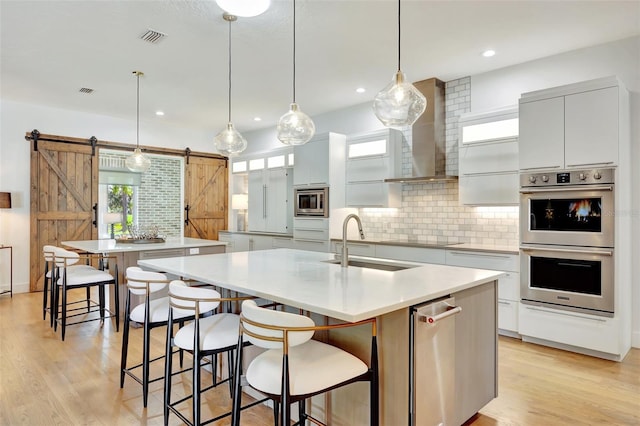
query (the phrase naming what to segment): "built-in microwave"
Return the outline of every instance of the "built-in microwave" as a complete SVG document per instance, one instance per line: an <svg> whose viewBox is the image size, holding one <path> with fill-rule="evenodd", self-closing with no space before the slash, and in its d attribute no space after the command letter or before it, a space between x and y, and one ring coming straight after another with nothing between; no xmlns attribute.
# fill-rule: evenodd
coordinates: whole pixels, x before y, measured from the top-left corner
<svg viewBox="0 0 640 426"><path fill-rule="evenodd" d="M294 213L295 217L329 217L328 195L329 187L322 187L320 188L296 188L294 197L295 203Z"/></svg>

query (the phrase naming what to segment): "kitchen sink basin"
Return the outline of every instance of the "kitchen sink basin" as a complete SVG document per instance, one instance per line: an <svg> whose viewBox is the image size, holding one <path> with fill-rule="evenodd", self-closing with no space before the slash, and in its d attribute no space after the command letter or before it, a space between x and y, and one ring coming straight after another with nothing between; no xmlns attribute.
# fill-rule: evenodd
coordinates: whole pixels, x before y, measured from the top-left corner
<svg viewBox="0 0 640 426"><path fill-rule="evenodd" d="M365 261L350 259L348 263L348 267L349 266L374 269L388 271L398 271L412 268L417 266L410 265L406 265L386 263L373 262ZM324 262L326 263L339 264L342 262L339 260L329 260Z"/></svg>

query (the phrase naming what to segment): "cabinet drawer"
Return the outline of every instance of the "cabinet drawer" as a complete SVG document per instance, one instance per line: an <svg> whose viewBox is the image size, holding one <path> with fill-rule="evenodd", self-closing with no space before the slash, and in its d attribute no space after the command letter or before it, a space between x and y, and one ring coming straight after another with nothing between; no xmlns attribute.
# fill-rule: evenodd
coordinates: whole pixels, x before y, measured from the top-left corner
<svg viewBox="0 0 640 426"><path fill-rule="evenodd" d="M376 246L372 244L354 243L348 242L347 245L349 255L353 255L375 257L376 255ZM342 251L343 242L332 242L332 251L335 253L340 254Z"/></svg>
<svg viewBox="0 0 640 426"><path fill-rule="evenodd" d="M505 271L519 271L519 256L515 254L507 254L487 252L479 252L450 250L446 250L446 264L449 265L492 270Z"/></svg>
<svg viewBox="0 0 640 426"><path fill-rule="evenodd" d="M376 257L397 260L411 261L423 263L444 264L445 262L445 250L434 248L408 247L385 245L376 245Z"/></svg>
<svg viewBox="0 0 640 426"><path fill-rule="evenodd" d="M317 229L295 228L293 234L295 239L316 240L326 240L328 243L329 237L329 230Z"/></svg>
<svg viewBox="0 0 640 426"><path fill-rule="evenodd" d="M498 283L498 298L502 299L506 299L516 301L520 301L520 274L516 272L509 272L504 276L499 278Z"/></svg>
<svg viewBox="0 0 640 426"><path fill-rule="evenodd" d="M174 257L178 257L185 256L185 249L167 249L165 250L159 250L143 251L139 252L139 260L153 259Z"/></svg>
<svg viewBox="0 0 640 426"><path fill-rule="evenodd" d="M519 301L509 300L498 298L498 328L504 330L515 332L518 332L518 313Z"/></svg>
<svg viewBox="0 0 640 426"><path fill-rule="evenodd" d="M294 228L309 229L314 229L329 230L329 220L322 218L294 218Z"/></svg>
<svg viewBox="0 0 640 426"><path fill-rule="evenodd" d="M304 240L298 239L294 239L294 249L305 250L323 252L328 252L329 246L329 241Z"/></svg>
<svg viewBox="0 0 640 426"><path fill-rule="evenodd" d="M273 237L272 241L273 247L274 248L293 248L294 246L293 239L291 238L277 237Z"/></svg>
<svg viewBox="0 0 640 426"><path fill-rule="evenodd" d="M620 338L619 319L602 317L524 304L520 302L519 309L519 333L522 335L606 353L620 355L622 343Z"/></svg>

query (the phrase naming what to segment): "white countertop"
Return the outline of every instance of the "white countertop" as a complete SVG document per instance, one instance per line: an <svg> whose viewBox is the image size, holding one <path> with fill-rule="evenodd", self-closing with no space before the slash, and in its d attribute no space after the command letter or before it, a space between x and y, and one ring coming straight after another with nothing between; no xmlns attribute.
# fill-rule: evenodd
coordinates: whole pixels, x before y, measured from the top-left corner
<svg viewBox="0 0 640 426"><path fill-rule="evenodd" d="M106 253L129 252L184 248L204 247L213 246L224 246L228 243L215 240L210 240L184 237L184 238L174 237L176 238L167 238L165 242L161 243L131 244L118 243L113 239L90 240L68 241L63 241L62 245L91 253Z"/></svg>
<svg viewBox="0 0 640 426"><path fill-rule="evenodd" d="M322 262L334 258L334 254L290 249L266 250L146 260L137 261L140 266L212 284L350 322L354 322L380 315L492 281L502 276L502 272L440 265L387 261L380 259L370 259L374 262L417 266L413 268L392 272L351 266L344 269L339 265ZM354 256L350 259L366 259Z"/></svg>

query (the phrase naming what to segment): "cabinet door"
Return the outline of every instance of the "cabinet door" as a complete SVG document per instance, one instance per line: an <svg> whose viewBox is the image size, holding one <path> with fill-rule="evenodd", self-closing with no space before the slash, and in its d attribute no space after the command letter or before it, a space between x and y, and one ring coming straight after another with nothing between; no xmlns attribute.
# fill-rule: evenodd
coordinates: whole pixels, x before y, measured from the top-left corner
<svg viewBox="0 0 640 426"><path fill-rule="evenodd" d="M328 173L329 167L329 140L325 138L313 140L304 145L294 147L295 162L294 167L294 174L293 185L328 185L329 179Z"/></svg>
<svg viewBox="0 0 640 426"><path fill-rule="evenodd" d="M519 175L516 171L511 173L501 173L470 175L461 175L459 179L459 198L460 204L476 206L481 205L519 205Z"/></svg>
<svg viewBox="0 0 640 426"><path fill-rule="evenodd" d="M543 100L521 103L519 110L519 166L521 170L555 168L564 168L564 97L558 97Z"/></svg>
<svg viewBox="0 0 640 426"><path fill-rule="evenodd" d="M265 194L266 190L266 185L264 181L264 173L262 169L257 171L253 171L248 174L248 231L265 231L266 223Z"/></svg>
<svg viewBox="0 0 640 426"><path fill-rule="evenodd" d="M292 213L288 211L293 208L289 202L289 197L291 190L291 181L288 169L273 169L265 171L267 178L264 204L266 212L266 219L265 230L268 232L278 232L285 233L290 231Z"/></svg>
<svg viewBox="0 0 640 426"><path fill-rule="evenodd" d="M565 162L567 167L575 167L599 165L616 165L618 160L618 87L610 87L566 96L565 101Z"/></svg>

